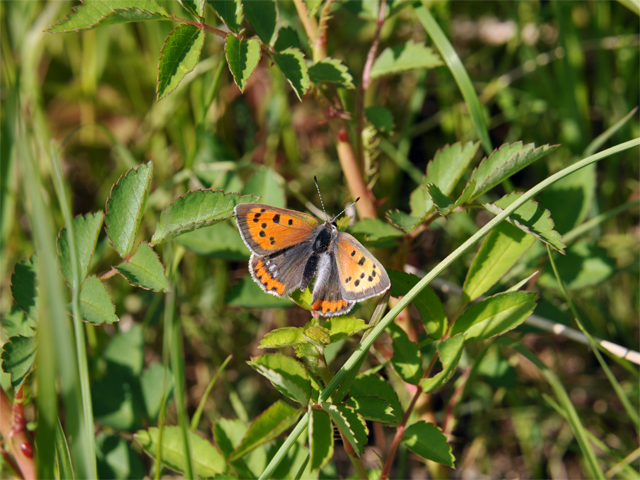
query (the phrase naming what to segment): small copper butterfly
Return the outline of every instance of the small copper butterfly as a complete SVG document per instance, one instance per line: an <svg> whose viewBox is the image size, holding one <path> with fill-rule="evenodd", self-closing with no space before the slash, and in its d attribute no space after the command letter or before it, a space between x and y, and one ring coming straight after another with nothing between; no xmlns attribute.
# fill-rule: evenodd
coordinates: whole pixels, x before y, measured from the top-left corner
<svg viewBox="0 0 640 480"><path fill-rule="evenodd" d="M311 215L303 213L256 203L246 203L235 206L235 214L242 239L252 253L249 263L249 269L253 279L266 292L281 298L298 288L304 291L315 276L311 305L314 316L320 315L330 317L348 313L355 303L383 293L391 287L390 280L383 266L364 246L348 233L338 231L334 218L323 223Z"/></svg>

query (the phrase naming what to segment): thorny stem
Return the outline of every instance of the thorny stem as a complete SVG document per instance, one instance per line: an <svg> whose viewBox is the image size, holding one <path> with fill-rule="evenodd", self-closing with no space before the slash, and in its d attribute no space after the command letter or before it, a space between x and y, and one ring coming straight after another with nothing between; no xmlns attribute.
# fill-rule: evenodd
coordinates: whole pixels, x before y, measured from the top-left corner
<svg viewBox="0 0 640 480"><path fill-rule="evenodd" d="M100 280L103 281L108 279L116 275L119 272L114 268L112 268L112 269L100 276Z"/></svg>
<svg viewBox="0 0 640 480"><path fill-rule="evenodd" d="M177 17L172 13L171 19L175 21L191 25L201 29L203 29L215 34L225 39L229 33L224 31L208 25L204 23L194 21L178 17Z"/></svg>
<svg viewBox="0 0 640 480"><path fill-rule="evenodd" d="M309 16L304 0L293 0L301 22L313 48L313 56L314 64L326 57L326 49L324 44L320 46L318 31L318 27L315 18Z"/></svg>
<svg viewBox="0 0 640 480"><path fill-rule="evenodd" d="M22 386L16 393L13 406L5 391L0 388L0 431L3 440L9 447L17 464L16 473L20 474L25 480L31 480L37 478L35 463L33 457L33 444L26 428L26 421L24 417L24 408L22 390Z"/></svg>
<svg viewBox="0 0 640 480"><path fill-rule="evenodd" d="M357 120L357 140L358 158L360 166L364 165L364 150L362 138L364 119L364 97L367 89L371 82L371 72L377 51L381 29L384 22L384 18L386 7L386 0L381 0L379 7L379 15L377 21L377 26L371 46L367 55L367 59L363 70L361 86L359 90Z"/></svg>
<svg viewBox="0 0 640 480"><path fill-rule="evenodd" d="M318 30L318 37L316 43L319 49L319 56L326 57L327 31L327 24L331 16L329 15L331 6L333 0L326 0L325 6L323 8L320 17L319 25Z"/></svg>

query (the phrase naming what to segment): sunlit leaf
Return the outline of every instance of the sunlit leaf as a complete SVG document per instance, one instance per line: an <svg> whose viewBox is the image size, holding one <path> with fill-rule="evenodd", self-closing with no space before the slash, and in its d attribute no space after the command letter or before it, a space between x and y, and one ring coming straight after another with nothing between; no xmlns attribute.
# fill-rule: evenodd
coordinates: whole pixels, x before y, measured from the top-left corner
<svg viewBox="0 0 640 480"><path fill-rule="evenodd" d="M432 49L424 45L424 43L417 43L410 40L405 43L386 49L376 58L371 71L371 78L375 78L388 75L395 75L406 71L423 68L431 68L443 65L439 55Z"/></svg>
<svg viewBox="0 0 640 480"><path fill-rule="evenodd" d="M34 254L31 258L23 260L15 265L15 270L11 277L11 290L14 300L30 319L38 321L39 298L37 273L36 268L36 257Z"/></svg>
<svg viewBox="0 0 640 480"><path fill-rule="evenodd" d="M446 465L453 468L455 459L451 451L451 447L447 442L447 437L439 428L430 423L420 421L409 426L405 431L402 438L402 442L408 449L426 459Z"/></svg>
<svg viewBox="0 0 640 480"><path fill-rule="evenodd" d="M278 53L274 53L272 58L294 90L299 99L308 92L311 85L307 66L302 52L296 48L288 48ZM259 1L257 3L263 3Z"/></svg>
<svg viewBox="0 0 640 480"><path fill-rule="evenodd" d="M260 42L255 39L246 40L238 39L233 33L226 36L225 47L225 52L228 65L233 77L241 92L243 93L249 78L257 66L261 57Z"/></svg>
<svg viewBox="0 0 640 480"><path fill-rule="evenodd" d="M308 431L309 436L310 458L310 466L311 470L316 470L324 467L333 456L334 447L333 432L333 428L328 414L324 410L310 409L310 417Z"/></svg>
<svg viewBox="0 0 640 480"><path fill-rule="evenodd" d="M115 307L112 302L111 298L104 285L97 276L92 275L87 277L81 289L80 296L80 315L82 319L96 325L104 323L113 323L119 320L115 313Z"/></svg>
<svg viewBox="0 0 640 480"><path fill-rule="evenodd" d="M439 343L437 347L439 354L439 358L443 369L437 374L430 378L423 379L420 383L423 389L424 393L429 393L436 390L450 379L456 369L464 348L465 335L455 335Z"/></svg>
<svg viewBox="0 0 640 480"><path fill-rule="evenodd" d="M344 88L351 89L355 88L352 75L350 73L348 68L338 59L328 57L313 65L308 68L308 74L311 81L318 84L323 82L332 83Z"/></svg>
<svg viewBox="0 0 640 480"><path fill-rule="evenodd" d="M350 406L366 420L382 423L386 425L395 426L397 423L397 419L394 414L394 410L388 402L377 396L372 396L377 393L372 391L370 396L357 396L349 398L345 403Z"/></svg>
<svg viewBox="0 0 640 480"><path fill-rule="evenodd" d="M198 62L205 39L205 30L189 24L181 24L172 31L166 39L162 49L158 67L157 94L157 101L174 91L187 73L191 72Z"/></svg>
<svg viewBox="0 0 640 480"><path fill-rule="evenodd" d="M167 291L169 282L164 272L164 268L158 257L149 244L144 242L139 245L138 249L134 255L126 261L114 267L121 274L128 280L130 284L154 291Z"/></svg>
<svg viewBox="0 0 640 480"><path fill-rule="evenodd" d="M322 403L323 410L328 413L330 418L351 445L356 452L360 453L364 453L364 447L367 443L368 429L364 420L352 407L345 405L335 405L327 403Z"/></svg>
<svg viewBox="0 0 640 480"><path fill-rule="evenodd" d="M300 363L289 357L279 354L268 354L253 358L247 363L271 381L273 385L285 395L292 399L297 401L303 405L306 405L310 397L311 385L307 373Z"/></svg>
<svg viewBox="0 0 640 480"><path fill-rule="evenodd" d="M241 0L207 0L207 2L216 12L231 31L235 33L239 32L243 17Z"/></svg>
<svg viewBox="0 0 640 480"><path fill-rule="evenodd" d="M104 215L101 211L93 214L79 215L73 219L73 227L74 237L79 262L81 281L87 276L89 267L101 228ZM80 287L74 284L74 277L71 265L71 254L68 239L67 228L63 227L59 233L57 239L58 255L58 261L63 275L68 284L74 288Z"/></svg>
<svg viewBox="0 0 640 480"><path fill-rule="evenodd" d="M18 337L12 337L4 344L1 357L2 361L2 370L11 375L11 384L15 387L21 384L26 376L32 368L36 354L36 338L32 336L28 337L16 336Z"/></svg>
<svg viewBox="0 0 640 480"><path fill-rule="evenodd" d="M396 424L400 422L402 418L403 411L397 394L389 384L382 378L372 374L359 374L353 381L349 392L352 397L357 397L368 396L374 394L388 403L393 409L393 414L396 419Z"/></svg>
<svg viewBox="0 0 640 480"><path fill-rule="evenodd" d="M396 323L392 323L387 327L393 341L394 354L391 360L394 369L403 380L414 385L418 384L423 374L420 352L416 343L410 341L406 333Z"/></svg>
<svg viewBox="0 0 640 480"><path fill-rule="evenodd" d="M193 15L198 18L204 17L204 10L205 0L180 0L180 2L186 10L187 10Z"/></svg>

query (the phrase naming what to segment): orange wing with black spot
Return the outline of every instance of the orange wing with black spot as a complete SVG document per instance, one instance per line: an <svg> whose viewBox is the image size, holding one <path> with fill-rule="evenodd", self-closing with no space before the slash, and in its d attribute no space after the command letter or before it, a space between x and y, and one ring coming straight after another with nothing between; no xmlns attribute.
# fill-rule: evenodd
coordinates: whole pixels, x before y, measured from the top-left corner
<svg viewBox="0 0 640 480"><path fill-rule="evenodd" d="M337 239L335 255L340 287L343 298L349 301L361 301L381 294L391 287L390 281L385 269L377 259L359 242L348 233L340 232Z"/></svg>
<svg viewBox="0 0 640 480"><path fill-rule="evenodd" d="M355 302L346 300L343 297L340 290L340 281L335 261L332 257L329 267L331 269L328 275L321 280L322 275L319 274L316 280L316 284L314 287L311 305L312 310L325 317L331 317L346 314L351 310Z"/></svg>
<svg viewBox="0 0 640 480"><path fill-rule="evenodd" d="M319 220L310 215L290 210L254 203L238 204L235 209L237 222L243 241L252 252L260 256L265 256L286 248L311 240L315 233L316 228L322 224Z"/></svg>

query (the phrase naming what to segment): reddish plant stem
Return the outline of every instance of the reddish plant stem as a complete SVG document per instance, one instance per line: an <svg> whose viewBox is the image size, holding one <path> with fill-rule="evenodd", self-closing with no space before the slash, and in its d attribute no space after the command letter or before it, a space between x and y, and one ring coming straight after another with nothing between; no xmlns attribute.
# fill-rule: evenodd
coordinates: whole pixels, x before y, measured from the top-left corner
<svg viewBox="0 0 640 480"><path fill-rule="evenodd" d="M468 367L462 371L462 377L463 379L455 390L448 402L442 429L444 434L448 437L450 436L455 425L454 418L454 411L462 396L471 372L471 367Z"/></svg>
<svg viewBox="0 0 640 480"><path fill-rule="evenodd" d="M172 13L171 19L175 21L191 25L204 30L208 31L217 35L225 39L229 33L203 23L177 17Z"/></svg>
<svg viewBox="0 0 640 480"><path fill-rule="evenodd" d="M12 404L4 390L0 389L0 432L3 438L10 448L16 463L16 472L21 475L24 480L31 480L37 478L35 464L33 456L29 457L28 452L33 452L32 441L26 427L26 420L24 416L24 407L22 393L22 387L16 393L14 404Z"/></svg>
<svg viewBox="0 0 640 480"><path fill-rule="evenodd" d="M331 6L333 0L327 0L321 12L320 17L318 29L318 37L316 41L316 44L320 50L321 49L324 54L323 58L326 57L327 31L327 24L331 16L329 15Z"/></svg>
<svg viewBox="0 0 640 480"><path fill-rule="evenodd" d="M361 167L364 165L364 150L362 136L364 121L364 99L365 93L371 82L371 72L377 51L379 42L379 38L382 26L384 22L384 18L386 7L386 0L381 0L379 7L379 15L377 21L377 26L373 41L367 55L367 59L363 70L361 86L359 90L357 118L357 128L356 130L357 138L358 160Z"/></svg>
<svg viewBox="0 0 640 480"><path fill-rule="evenodd" d="M112 269L100 276L100 280L103 281L108 279L116 275L119 272L114 268L112 268Z"/></svg>

